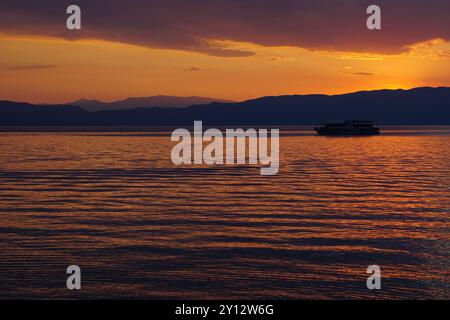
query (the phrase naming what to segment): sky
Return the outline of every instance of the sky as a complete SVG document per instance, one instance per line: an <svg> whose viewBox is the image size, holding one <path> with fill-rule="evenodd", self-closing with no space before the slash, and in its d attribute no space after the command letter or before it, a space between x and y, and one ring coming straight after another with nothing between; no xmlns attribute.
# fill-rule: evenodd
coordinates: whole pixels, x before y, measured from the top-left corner
<svg viewBox="0 0 450 320"><path fill-rule="evenodd" d="M450 86L450 0L371 1L355 0L172 0L157 1L131 0L126 1L112 0L42 0L33 2L21 0L0 0L0 99L41 103L63 103L83 98L111 101L133 96L169 95L184 96L201 96L237 100L242 100L271 95L323 93L332 94L388 88L409 88L421 86ZM66 8L73 3L79 5L82 13L82 30L68 30L66 26ZM367 6L377 4L381 9L382 30L368 30L366 26Z"/></svg>

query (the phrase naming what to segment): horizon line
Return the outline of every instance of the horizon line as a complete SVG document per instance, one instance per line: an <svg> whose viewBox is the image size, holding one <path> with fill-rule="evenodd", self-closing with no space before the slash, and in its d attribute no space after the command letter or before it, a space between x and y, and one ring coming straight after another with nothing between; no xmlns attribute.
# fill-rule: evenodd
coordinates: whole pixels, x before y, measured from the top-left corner
<svg viewBox="0 0 450 320"><path fill-rule="evenodd" d="M418 89L450 89L450 85L448 86L422 86L406 88L385 88L369 90L360 90L334 94L318 93L309 93L305 94L299 93L293 94L265 95L243 100L236 100L225 98L213 98L206 96L191 95L181 96L176 95L160 94L145 96L131 96L120 98L116 100L106 101L93 98L86 98L82 97L69 102L55 103L41 102L23 101L0 98L0 102L5 102L24 103L34 105L43 106L47 105L48 106L73 105L73 103L84 100L87 101L93 101L103 103L113 103L130 99L134 99L158 97L179 98L199 98L215 100L214 99L220 100L210 103L241 103L264 98L296 96L326 96L333 97L361 93L383 91L412 91ZM226 101L219 101L224 100Z"/></svg>

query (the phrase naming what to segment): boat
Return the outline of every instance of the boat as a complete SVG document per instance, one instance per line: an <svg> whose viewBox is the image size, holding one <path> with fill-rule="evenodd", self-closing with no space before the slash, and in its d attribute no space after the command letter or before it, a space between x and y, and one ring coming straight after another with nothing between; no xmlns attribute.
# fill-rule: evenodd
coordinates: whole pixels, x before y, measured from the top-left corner
<svg viewBox="0 0 450 320"><path fill-rule="evenodd" d="M319 135L326 136L363 136L380 135L380 129L374 125L374 121L348 120L343 122L332 122L328 123L321 127L316 127L315 130Z"/></svg>

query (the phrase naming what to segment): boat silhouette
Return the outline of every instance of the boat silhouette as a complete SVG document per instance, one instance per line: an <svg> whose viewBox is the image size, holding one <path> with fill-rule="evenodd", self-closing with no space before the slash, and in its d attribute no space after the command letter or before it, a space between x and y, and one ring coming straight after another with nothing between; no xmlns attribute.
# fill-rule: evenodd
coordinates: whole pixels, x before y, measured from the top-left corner
<svg viewBox="0 0 450 320"><path fill-rule="evenodd" d="M332 122L328 123L321 127L316 127L315 130L319 135L326 136L361 136L380 135L380 129L374 125L373 121L348 120L343 122Z"/></svg>

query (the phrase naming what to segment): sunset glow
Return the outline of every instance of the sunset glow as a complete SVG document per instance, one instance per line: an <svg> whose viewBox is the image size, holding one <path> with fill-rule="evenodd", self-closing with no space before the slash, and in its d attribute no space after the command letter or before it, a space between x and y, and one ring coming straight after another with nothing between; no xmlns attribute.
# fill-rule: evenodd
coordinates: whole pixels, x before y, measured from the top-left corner
<svg viewBox="0 0 450 320"><path fill-rule="evenodd" d="M133 96L146 96L162 94L184 96L193 95L242 100L269 95L302 94L319 93L332 94L386 88L410 88L420 86L450 86L450 43L439 39L412 46L408 52L400 54L371 54L351 52L318 51L289 47L268 47L247 43L225 41L219 42L223 46L239 50L250 50L256 54L248 57L217 57L200 53L168 49L153 49L114 42L94 40L83 40L71 41L54 38L28 37L15 37L2 35L0 42L0 51L2 55L0 75L0 96L4 99L35 102L61 103L83 98L96 99L108 101Z"/></svg>

